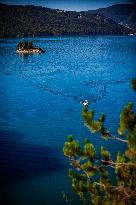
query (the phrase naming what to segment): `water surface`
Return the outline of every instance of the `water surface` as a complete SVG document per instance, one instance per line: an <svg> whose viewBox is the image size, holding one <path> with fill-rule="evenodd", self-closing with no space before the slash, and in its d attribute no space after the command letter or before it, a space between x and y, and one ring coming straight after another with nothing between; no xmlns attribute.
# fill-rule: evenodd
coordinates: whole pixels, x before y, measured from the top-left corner
<svg viewBox="0 0 136 205"><path fill-rule="evenodd" d="M90 104L90 108L94 108L96 112L96 119L103 112L107 113L106 124L115 135L119 122L119 114L122 108L130 101L135 101L135 94L132 90L130 81L136 74L136 36L130 36L126 37L118 36L89 36L87 37L67 37L45 38L36 38L32 39L34 44L46 50L46 52L40 55L19 56L15 50L19 39L1 39L0 42L0 165L1 199L5 199L5 204L28 205L48 205L65 204L61 194L63 190L70 196L75 195L72 191L70 181L67 177L68 160L64 158L62 148L67 135L71 134L77 139L82 141L84 137L89 137L98 149L103 145L110 149L114 156L118 149L124 150L124 145L116 142L111 141L105 142L100 137L91 135L91 134L84 125L81 115L82 106L81 102L88 98ZM74 205L81 203L73 201Z"/></svg>

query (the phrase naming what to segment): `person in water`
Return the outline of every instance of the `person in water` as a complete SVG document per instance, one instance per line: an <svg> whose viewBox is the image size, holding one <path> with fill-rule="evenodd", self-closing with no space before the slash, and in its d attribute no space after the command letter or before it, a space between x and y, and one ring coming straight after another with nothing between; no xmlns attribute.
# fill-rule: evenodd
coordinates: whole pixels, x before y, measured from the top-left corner
<svg viewBox="0 0 136 205"><path fill-rule="evenodd" d="M89 104L88 100L85 100L83 104L85 106L83 107L88 107Z"/></svg>

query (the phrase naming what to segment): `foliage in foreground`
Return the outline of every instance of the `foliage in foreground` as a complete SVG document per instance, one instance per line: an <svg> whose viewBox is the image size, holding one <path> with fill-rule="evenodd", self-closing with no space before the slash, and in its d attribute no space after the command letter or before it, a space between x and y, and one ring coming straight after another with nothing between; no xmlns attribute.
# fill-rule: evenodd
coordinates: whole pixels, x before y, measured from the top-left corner
<svg viewBox="0 0 136 205"><path fill-rule="evenodd" d="M72 136L69 136L67 142L65 142L63 151L65 156L69 157L70 162L72 166L68 173L72 181L72 186L76 192L80 197L83 201L83 204L89 204L89 201L96 205L123 205L128 204L132 205L136 204L136 115L134 114L133 107L132 103L130 103L125 107L124 107L120 115L120 125L118 131L118 137L111 134L109 130L104 127L105 115L103 114L96 122L94 119L94 110L88 111L87 107L84 108L82 114L84 119L85 125L89 128L91 132L96 133L100 133L105 140L113 139L127 144L125 152L118 151L115 162L112 158L110 151L109 151L102 146L99 153L97 153L94 145L87 139L84 140L84 144L81 148L79 141L74 140ZM136 91L136 79L132 79L132 84L135 91ZM113 172L117 181L113 183L111 175L113 176Z"/></svg>

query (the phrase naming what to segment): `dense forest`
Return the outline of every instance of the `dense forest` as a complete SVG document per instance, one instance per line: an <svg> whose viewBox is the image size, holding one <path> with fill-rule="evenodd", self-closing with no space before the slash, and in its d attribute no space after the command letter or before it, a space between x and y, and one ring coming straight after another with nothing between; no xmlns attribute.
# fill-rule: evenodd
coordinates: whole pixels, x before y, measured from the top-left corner
<svg viewBox="0 0 136 205"><path fill-rule="evenodd" d="M136 30L136 4L115 4L117 5L113 5L106 8L102 8L95 10L91 10L87 12L91 13L94 13L101 14L112 19L113 20L123 25L130 27L130 28L134 29L135 32Z"/></svg>
<svg viewBox="0 0 136 205"><path fill-rule="evenodd" d="M41 36L56 35L54 36L61 35L100 35L98 34L105 35L126 35L133 32L132 30L117 23L111 19L107 18L100 14L95 14L84 12L65 11L56 9L52 9L43 7L35 6L23 6L0 4L0 37L6 37L10 36L14 37L31 36Z"/></svg>

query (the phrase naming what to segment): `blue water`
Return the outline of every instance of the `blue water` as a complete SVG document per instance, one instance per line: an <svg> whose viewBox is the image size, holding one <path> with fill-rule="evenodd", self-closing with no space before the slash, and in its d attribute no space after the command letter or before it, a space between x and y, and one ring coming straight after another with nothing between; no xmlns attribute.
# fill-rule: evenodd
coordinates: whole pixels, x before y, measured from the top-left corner
<svg viewBox="0 0 136 205"><path fill-rule="evenodd" d="M6 202L1 204L12 205L57 205L61 205L65 204L61 192L64 190L69 197L75 196L72 190L70 180L67 176L68 160L63 155L62 149L67 135L71 134L78 140L83 141L83 137L89 137L98 150L103 145L112 151L114 156L118 149L124 150L124 144L113 141L104 141L98 136L93 136L84 125L81 114L82 108L82 102L87 98L90 103L89 107L95 109L97 119L103 111L107 114L106 125L115 135L119 124L119 114L122 108L130 101L134 102L136 98L135 94L131 88L131 80L136 74L136 36L130 36L126 37L118 36L91 36L87 37L67 37L45 38L36 38L32 39L34 44L46 50L46 52L40 55L36 54L27 56L21 56L16 53L16 46L20 39L0 39L0 184L0 199ZM74 198L72 203L75 205L80 203L78 199Z"/></svg>

